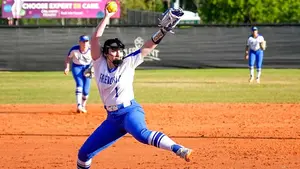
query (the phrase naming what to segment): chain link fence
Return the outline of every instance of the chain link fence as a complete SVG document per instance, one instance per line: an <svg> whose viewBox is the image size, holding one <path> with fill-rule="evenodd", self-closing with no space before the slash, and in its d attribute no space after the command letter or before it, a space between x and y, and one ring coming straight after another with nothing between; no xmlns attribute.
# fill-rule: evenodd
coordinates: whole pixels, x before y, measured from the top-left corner
<svg viewBox="0 0 300 169"><path fill-rule="evenodd" d="M128 10L127 17L126 25L127 24L132 25L157 25L159 22L158 18L160 18L162 13L158 12L146 11L132 10Z"/></svg>

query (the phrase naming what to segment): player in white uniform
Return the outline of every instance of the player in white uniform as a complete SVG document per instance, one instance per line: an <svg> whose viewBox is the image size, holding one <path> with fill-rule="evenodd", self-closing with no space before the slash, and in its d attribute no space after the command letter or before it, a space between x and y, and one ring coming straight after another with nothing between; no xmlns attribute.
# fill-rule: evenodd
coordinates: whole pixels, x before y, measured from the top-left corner
<svg viewBox="0 0 300 169"><path fill-rule="evenodd" d="M77 164L77 168L84 169L90 168L92 159L98 153L112 144L127 133L131 134L135 139L142 143L150 145L170 151L189 162L192 150L176 143L163 133L156 131L152 131L147 128L145 121L145 116L143 108L134 100L133 83L135 70L143 61L144 57L148 55L159 43L168 31L170 31L175 27L183 13L181 9L171 9L165 13L161 23L162 26L160 30L152 36L151 40L149 40L138 50L124 57L123 54L124 45L118 38L106 40L101 50L98 41L102 35L109 19L114 13L108 13L106 10L106 15L96 29L92 36L91 43L91 49L94 67L95 69L95 78L102 101L107 112L107 119L92 133L79 150ZM167 19L171 17L171 21Z"/></svg>
<svg viewBox="0 0 300 169"><path fill-rule="evenodd" d="M262 68L264 51L266 48L266 41L265 41L263 36L259 34L258 33L258 28L254 26L254 27L251 28L252 33L253 34L248 37L247 42L245 53L245 58L249 60L249 64L250 74L249 82L252 82L254 79L254 67L256 61L257 74L256 81L258 83L260 83L261 70ZM250 51L249 49L250 47ZM250 54L250 58L249 56Z"/></svg>
<svg viewBox="0 0 300 169"><path fill-rule="evenodd" d="M79 44L72 47L69 51L67 56L65 60L65 68L64 73L67 75L70 69L70 65L69 63L71 59L72 61L72 74L74 79L76 83L76 88L75 92L77 105L77 112L80 113L87 113L86 106L87 101L89 94L91 82L91 78L84 76L84 72L91 67L91 64L92 60L90 46L89 41L89 37L85 35L83 35L79 37Z"/></svg>

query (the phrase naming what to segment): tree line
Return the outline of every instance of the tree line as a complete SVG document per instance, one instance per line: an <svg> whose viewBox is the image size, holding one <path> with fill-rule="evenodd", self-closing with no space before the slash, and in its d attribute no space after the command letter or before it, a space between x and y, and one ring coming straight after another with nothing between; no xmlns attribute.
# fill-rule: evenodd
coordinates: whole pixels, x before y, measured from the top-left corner
<svg viewBox="0 0 300 169"><path fill-rule="evenodd" d="M300 23L300 0L193 0L197 2L198 12L202 19L204 23L266 23Z"/></svg>

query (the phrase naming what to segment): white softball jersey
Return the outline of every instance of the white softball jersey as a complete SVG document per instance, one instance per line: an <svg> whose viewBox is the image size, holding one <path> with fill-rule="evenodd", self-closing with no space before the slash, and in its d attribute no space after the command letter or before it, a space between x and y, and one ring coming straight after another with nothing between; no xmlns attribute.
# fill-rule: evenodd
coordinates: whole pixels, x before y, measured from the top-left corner
<svg viewBox="0 0 300 169"><path fill-rule="evenodd" d="M264 37L262 35L258 35L258 36L259 37L255 38L252 36L249 37L247 41L247 46L249 46L251 50L252 50L256 51L260 49L260 43L264 41Z"/></svg>
<svg viewBox="0 0 300 169"><path fill-rule="evenodd" d="M102 56L93 62L95 74L95 78L99 93L102 101L105 106L110 106L127 103L134 99L133 83L135 71L136 67L144 61L141 55L141 51L140 49L128 55L123 59L123 63L114 69L110 70L107 63L106 59Z"/></svg>
<svg viewBox="0 0 300 169"><path fill-rule="evenodd" d="M70 50L68 54L68 57L72 59L72 62L78 65L87 65L91 64L92 60L90 48L85 52L81 52L80 50L80 46L78 45L74 45L76 46L73 46Z"/></svg>

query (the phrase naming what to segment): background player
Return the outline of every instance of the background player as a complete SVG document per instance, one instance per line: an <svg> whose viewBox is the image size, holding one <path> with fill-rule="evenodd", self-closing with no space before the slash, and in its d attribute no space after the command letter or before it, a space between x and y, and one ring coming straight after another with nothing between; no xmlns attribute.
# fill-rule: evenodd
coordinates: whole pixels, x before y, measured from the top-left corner
<svg viewBox="0 0 300 169"><path fill-rule="evenodd" d="M145 116L143 108L134 100L133 84L135 68L143 62L144 57L148 55L158 44L166 34L167 32L172 30L179 21L183 13L181 9L174 10L172 9L164 13L164 17L161 22L161 29L152 36L151 40L146 41L144 45L141 48L125 57L123 55L124 44L118 39L109 39L104 42L103 47L101 51L98 41L102 35L109 19L114 13L110 13L106 10L106 15L96 29L92 36L91 43L91 50L95 71L95 78L102 101L107 112L107 118L89 137L81 147L78 154L77 168L84 169L90 168L92 159L98 153L112 144L127 133L131 134L135 139L142 143L155 146L156 147L171 151L187 161L190 161L190 157L192 150L184 147L176 143L163 133L147 129L145 121Z"/></svg>
<svg viewBox="0 0 300 169"><path fill-rule="evenodd" d="M84 75L85 71L90 68L92 60L89 41L89 37L85 35L83 35L79 37L79 45L76 45L71 48L65 60L65 68L64 73L67 75L69 71L70 67L70 60L72 60L72 71L73 77L76 83L76 88L75 92L77 104L77 112L80 113L87 113L86 106L87 101L89 94L91 82L91 78Z"/></svg>
<svg viewBox="0 0 300 169"><path fill-rule="evenodd" d="M258 28L254 26L254 27L251 28L252 34L248 39L245 51L245 59L249 59L249 63L250 75L249 81L250 83L253 82L254 78L254 65L256 61L257 74L256 81L258 83L260 83L261 69L262 69L263 59L264 52L262 51L266 49L266 41L265 41L263 36L259 34L258 33ZM249 46L250 48L250 53L249 50ZM250 54L250 58L249 56Z"/></svg>

